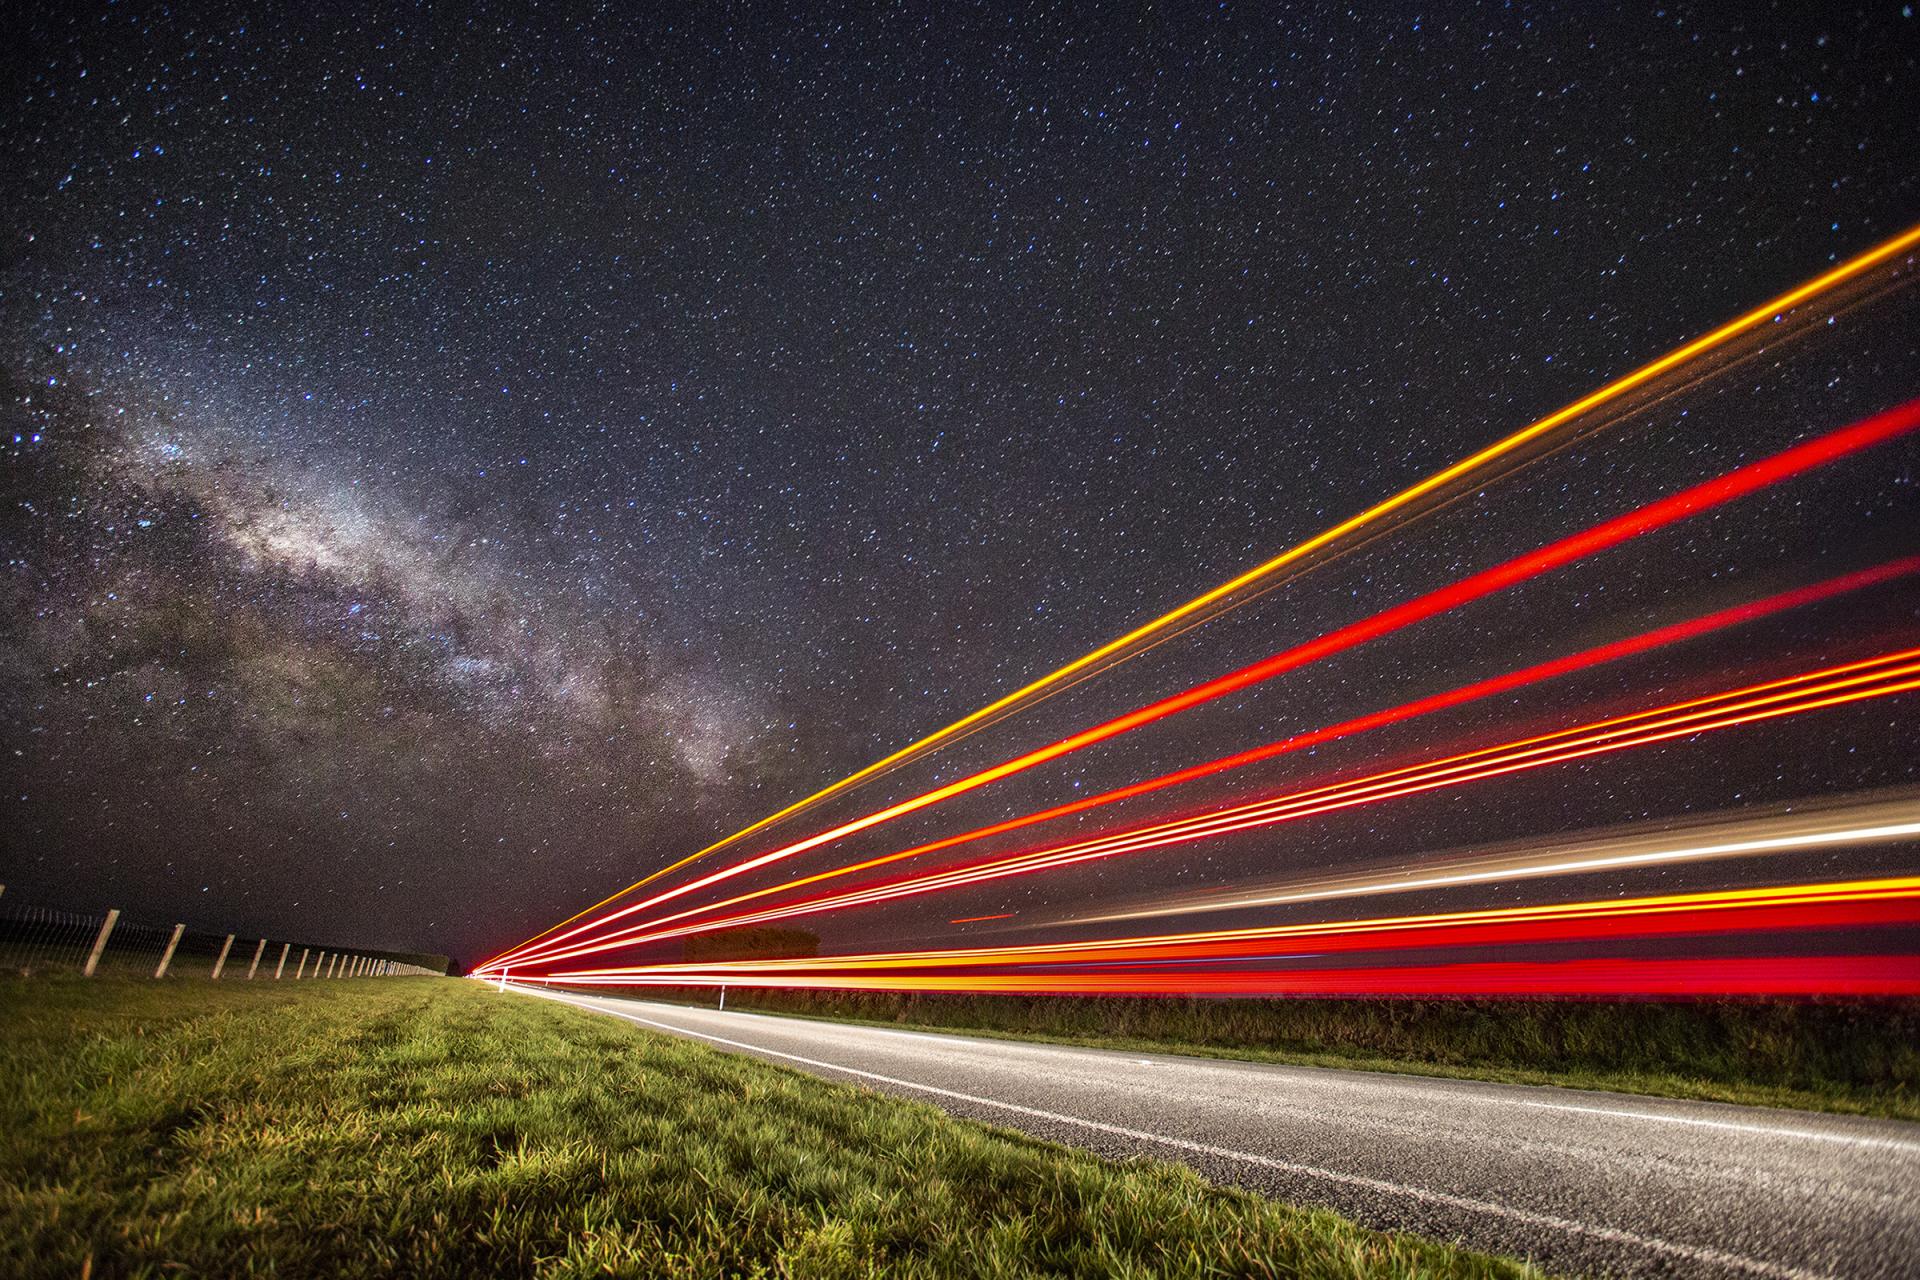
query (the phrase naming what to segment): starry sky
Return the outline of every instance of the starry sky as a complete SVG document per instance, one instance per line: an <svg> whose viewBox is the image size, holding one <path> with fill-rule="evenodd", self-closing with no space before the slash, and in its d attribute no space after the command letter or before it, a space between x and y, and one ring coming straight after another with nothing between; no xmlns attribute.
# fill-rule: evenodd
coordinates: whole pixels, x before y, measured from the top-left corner
<svg viewBox="0 0 1920 1280"><path fill-rule="evenodd" d="M1535 5L269 6L77 2L9 9L1 133L0 342L6 611L0 621L8 892L63 906L479 958L1037 675L1920 217L1920 23L1909 5ZM1915 393L1915 305L1905 295L1865 300L1839 327L1736 362L1599 445L1567 454L886 784L887 795L1049 737L1648 498ZM1866 461L1731 520L1489 610L979 800L975 819L1363 707L1435 673L1517 658L1501 637L1592 639L1593 614L1637 619L1913 549L1913 452ZM1472 843L1532 814L1545 831L1913 781L1912 739L1884 706L1732 753L1710 783L1661 763L1530 785L1487 805L1405 816L1421 848ZM1782 630L1765 662L1871 648L1914 622L1911 592ZM1052 903L1246 875L1270 844L1060 881ZM1764 663L1752 636L1657 673L1671 683ZM1362 858L1381 826L1334 830L1314 859ZM858 942L921 930L912 913L859 927Z"/></svg>

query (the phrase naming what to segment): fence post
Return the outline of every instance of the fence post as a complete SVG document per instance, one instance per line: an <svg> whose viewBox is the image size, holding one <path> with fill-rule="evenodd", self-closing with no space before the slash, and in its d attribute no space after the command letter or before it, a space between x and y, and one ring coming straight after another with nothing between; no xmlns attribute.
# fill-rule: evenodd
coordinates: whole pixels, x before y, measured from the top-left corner
<svg viewBox="0 0 1920 1280"><path fill-rule="evenodd" d="M211 975L211 980L218 980L223 969L234 940L235 935L230 933L226 937L225 941L213 968Z"/></svg>
<svg viewBox="0 0 1920 1280"><path fill-rule="evenodd" d="M290 943L283 943L283 949L280 955L274 974L274 980L280 980L284 969L284 965L290 951Z"/></svg>
<svg viewBox="0 0 1920 1280"><path fill-rule="evenodd" d="M259 966L267 941L264 937L259 940L248 971L247 980L253 980Z"/></svg>
<svg viewBox="0 0 1920 1280"><path fill-rule="evenodd" d="M338 962L338 953L333 953L328 960L326 977L331 978Z"/></svg>
<svg viewBox="0 0 1920 1280"><path fill-rule="evenodd" d="M296 974L296 980L303 978L310 950L310 948L303 948L302 954L298 963L298 968Z"/></svg>
<svg viewBox="0 0 1920 1280"><path fill-rule="evenodd" d="M160 979L165 977L178 944L184 931L184 923L178 923L175 927L166 946L162 957L156 969L154 977Z"/></svg>
<svg viewBox="0 0 1920 1280"><path fill-rule="evenodd" d="M120 915L120 909L110 909L100 929L84 967L83 974L88 977L93 976L111 933L115 926ZM0 886L0 891L4 891L4 886Z"/></svg>

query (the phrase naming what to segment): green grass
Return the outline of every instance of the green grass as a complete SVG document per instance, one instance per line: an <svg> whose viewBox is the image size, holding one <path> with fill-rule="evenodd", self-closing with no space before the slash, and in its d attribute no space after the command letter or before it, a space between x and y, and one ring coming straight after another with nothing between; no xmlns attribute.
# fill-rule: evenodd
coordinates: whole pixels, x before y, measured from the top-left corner
<svg viewBox="0 0 1920 1280"><path fill-rule="evenodd" d="M1602 1090L1920 1120L1920 1005L1907 1001L1709 1003L1359 1000L1208 1000L796 992L734 989L727 1007L907 1028L1121 1049ZM713 993L668 992L663 998L712 1005Z"/></svg>
<svg viewBox="0 0 1920 1280"><path fill-rule="evenodd" d="M1368 1232L1338 1217L1213 1187L1178 1165L1111 1162L558 1005L451 980L399 979L306 985L54 979L0 982L0 1275L684 1276L1518 1276L1527 1268L1417 1238Z"/></svg>

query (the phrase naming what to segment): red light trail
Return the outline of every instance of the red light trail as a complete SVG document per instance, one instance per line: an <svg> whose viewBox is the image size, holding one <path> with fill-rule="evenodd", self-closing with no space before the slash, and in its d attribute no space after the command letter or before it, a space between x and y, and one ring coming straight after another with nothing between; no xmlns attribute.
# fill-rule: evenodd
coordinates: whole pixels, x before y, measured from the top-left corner
<svg viewBox="0 0 1920 1280"><path fill-rule="evenodd" d="M1567 961L1483 962L1408 967L1390 966L1287 971L1258 970L1136 975L1052 975L1028 977L991 974L922 978L837 975L815 978L756 974L750 983L682 978L653 981L628 975L607 981L576 978L524 979L566 986L702 986L735 985L784 989L948 992L1007 995L1388 997L1421 998L1514 996L1523 997L1900 997L1920 994L1920 954L1822 956L1580 959Z"/></svg>
<svg viewBox="0 0 1920 1280"><path fill-rule="evenodd" d="M1328 955L1666 939L1751 936L1775 951L1786 934L1839 934L1920 923L1920 877L1889 878L1311 923L1091 941L706 964L665 964L555 972L536 979L572 986L647 985L1073 994L1697 995L1702 994L1920 994L1920 958L1912 955L1720 955L1651 959L1635 956L1588 956L1577 959L1463 960L1328 967L1244 967L1315 959ZM1142 970L1140 965L1210 961L1237 967Z"/></svg>
<svg viewBox="0 0 1920 1280"><path fill-rule="evenodd" d="M1920 649L1912 649L1603 720L1565 730L1170 821L1153 824L746 914L653 932L633 932L530 958L522 963L543 964L674 937L866 905L1275 825L1283 822L1593 756L1920 688Z"/></svg>

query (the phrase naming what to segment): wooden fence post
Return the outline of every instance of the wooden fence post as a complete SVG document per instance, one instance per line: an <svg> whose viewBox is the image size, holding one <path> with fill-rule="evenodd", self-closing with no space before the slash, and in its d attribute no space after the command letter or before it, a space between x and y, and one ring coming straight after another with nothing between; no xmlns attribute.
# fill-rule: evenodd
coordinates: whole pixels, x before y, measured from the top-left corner
<svg viewBox="0 0 1920 1280"><path fill-rule="evenodd" d="M94 975L108 939L120 916L120 910L116 908L109 910L94 943L83 970L84 976L90 977Z"/></svg>
<svg viewBox="0 0 1920 1280"><path fill-rule="evenodd" d="M285 962L290 951L290 943L283 943L283 948L278 961L274 975L274 980L280 980L284 969Z"/></svg>
<svg viewBox="0 0 1920 1280"><path fill-rule="evenodd" d="M218 980L222 972L236 935L229 933L226 937L225 941L212 970L211 979Z"/></svg>
<svg viewBox="0 0 1920 1280"><path fill-rule="evenodd" d="M247 980L253 980L259 966L267 941L264 937L259 940L248 971Z"/></svg>
<svg viewBox="0 0 1920 1280"><path fill-rule="evenodd" d="M178 944L184 931L184 923L178 923L175 927L165 949L154 975L157 980L165 977Z"/></svg>
<svg viewBox="0 0 1920 1280"><path fill-rule="evenodd" d="M303 948L302 954L300 958L296 975L296 980L303 978L309 954L310 948Z"/></svg>

